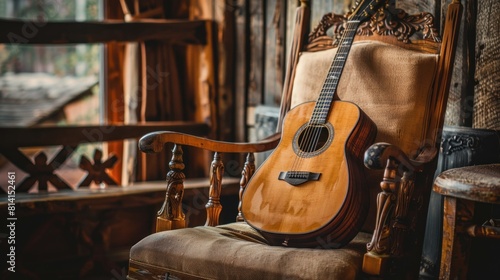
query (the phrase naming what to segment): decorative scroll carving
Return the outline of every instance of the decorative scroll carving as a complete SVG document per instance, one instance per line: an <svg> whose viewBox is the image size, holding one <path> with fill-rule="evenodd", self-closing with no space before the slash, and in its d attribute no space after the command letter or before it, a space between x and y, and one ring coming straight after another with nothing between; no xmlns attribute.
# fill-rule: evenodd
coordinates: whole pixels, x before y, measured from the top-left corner
<svg viewBox="0 0 500 280"><path fill-rule="evenodd" d="M247 185L248 182L253 175L255 171L256 167L255 166L255 158L253 153L248 153L246 159L243 170L242 171L240 183L239 200L238 209L238 213L236 219L236 221L244 221L241 211L241 207L242 195L244 190Z"/></svg>
<svg viewBox="0 0 500 280"><path fill-rule="evenodd" d="M441 41L436 28L434 26L434 16L429 13L422 13L415 15L408 15L405 11L396 9L391 5L386 5L376 12L369 21L364 22L358 27L357 34L367 36L374 34L386 36L394 36L401 42L409 43L412 36L417 32L421 32L424 39L428 39L437 42ZM339 41L343 34L347 21L347 17L330 13L324 16L319 23L309 35L309 41L310 43L316 39L327 35L327 30L331 28L335 38L334 46Z"/></svg>
<svg viewBox="0 0 500 280"><path fill-rule="evenodd" d="M79 183L79 187L88 187L93 180L98 185L104 182L108 185L119 185L114 179L110 177L106 170L111 168L115 165L118 160L117 155L112 155L106 160L103 163L102 160L103 152L99 149L95 149L93 158L94 164L85 156L83 154L80 159L79 167L83 170L88 172L87 176Z"/></svg>
<svg viewBox="0 0 500 280"><path fill-rule="evenodd" d="M433 24L434 22L434 18L432 14L428 13L422 13L415 15L410 15L401 10L398 10L394 13L388 10L383 10L381 9L367 25L364 29L370 29L371 32L381 35L391 35L396 37L401 41L408 43L411 36L417 32L422 32L423 36L423 39L429 39L435 42L441 42L441 40L436 29Z"/></svg>
<svg viewBox="0 0 500 280"><path fill-rule="evenodd" d="M478 136L470 135L451 135L450 137L442 139L441 148L445 150L441 152L447 155L466 149L474 150L480 147L480 139Z"/></svg>
<svg viewBox="0 0 500 280"><path fill-rule="evenodd" d="M224 173L224 166L222 162L220 154L216 152L214 155L214 158L211 165L210 174L210 178L209 199L206 205L207 214L207 218L205 226L217 226L219 223L219 216L222 209L222 206L220 202L221 189L222 185L222 177Z"/></svg>
<svg viewBox="0 0 500 280"><path fill-rule="evenodd" d="M185 175L182 171L184 170L185 166L182 159L183 153L182 147L179 145L174 145L172 151L173 153L171 161L169 163L170 170L167 174L167 187L165 200L161 208L158 213L156 231L161 231L180 228L184 228L186 226L185 219L185 215L182 210L182 201L184 193L184 183Z"/></svg>
<svg viewBox="0 0 500 280"><path fill-rule="evenodd" d="M399 167L394 160L389 159L386 166L383 180L381 183L382 192L377 195L377 213L375 229L371 241L367 245L368 252L384 255L399 256L403 255L404 249L404 241L409 231L414 230L415 220L410 213L410 207L415 200L414 183L414 173L409 171L404 172L402 178L398 179L397 172Z"/></svg>
<svg viewBox="0 0 500 280"><path fill-rule="evenodd" d="M333 28L332 30L333 34L339 34L344 30L343 24L348 20L342 15L338 15L333 13L329 13L324 15L317 26L313 30L309 35L308 39L310 43L317 38L328 35L327 34L328 29Z"/></svg>

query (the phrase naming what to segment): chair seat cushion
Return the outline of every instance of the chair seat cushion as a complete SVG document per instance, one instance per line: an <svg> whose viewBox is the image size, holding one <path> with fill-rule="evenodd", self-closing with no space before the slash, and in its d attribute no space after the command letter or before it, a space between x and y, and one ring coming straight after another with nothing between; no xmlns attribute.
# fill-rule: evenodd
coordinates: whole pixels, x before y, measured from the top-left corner
<svg viewBox="0 0 500 280"><path fill-rule="evenodd" d="M297 279L355 279L360 277L363 256L366 251L366 243L370 241L370 234L360 233L347 245L340 249L310 249L281 247L267 245L265 239L256 231L245 223L241 222L217 227L203 227L189 228L155 233L143 239L131 248L129 278L134 279L158 279L167 275L172 279ZM322 247L328 248L328 241L324 240Z"/></svg>

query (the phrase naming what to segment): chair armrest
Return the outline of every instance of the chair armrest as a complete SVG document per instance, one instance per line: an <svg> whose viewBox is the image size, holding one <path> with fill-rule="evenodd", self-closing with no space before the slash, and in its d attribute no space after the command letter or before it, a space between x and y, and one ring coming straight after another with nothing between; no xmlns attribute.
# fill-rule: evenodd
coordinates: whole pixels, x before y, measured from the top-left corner
<svg viewBox="0 0 500 280"><path fill-rule="evenodd" d="M420 171L424 168L425 164L431 161L435 158L437 154L437 149L429 147L424 148L414 160L410 159L400 148L394 145L387 143L380 142L372 145L365 151L364 158L364 163L367 168L372 169L385 169L387 162L387 160L391 159L395 160L405 167L408 170L412 172Z"/></svg>
<svg viewBox="0 0 500 280"><path fill-rule="evenodd" d="M427 209L427 206L422 206L422 193L425 189L425 184L429 182L430 172L421 172L428 167L433 167L429 164L437 157L437 149L430 146L427 146L420 150L415 159L411 159L399 147L386 143L375 143L367 149L364 156L364 165L370 169L384 169L383 177L380 183L381 190L376 197L377 211L374 232L371 240L367 245L367 252L364 257L363 264L363 271L370 275L383 275L389 272L394 266L403 267L404 263L408 261L405 257L412 249L407 246L416 241L413 231L417 222L417 215L421 208ZM416 181L417 173L425 173L417 175L421 178Z"/></svg>
<svg viewBox="0 0 500 280"><path fill-rule="evenodd" d="M231 153L241 153L262 152L270 150L277 146L281 138L281 134L277 133L261 141L253 143L235 143L213 140L182 133L167 131L160 131L158 132L148 133L139 140L139 147L141 151L148 153L156 153L162 151L165 144L168 143L172 143L200 148L214 152Z"/></svg>
<svg viewBox="0 0 500 280"><path fill-rule="evenodd" d="M185 216L182 210L182 198L184 191L184 180L185 176L183 173L184 165L182 157L183 153L181 146L185 145L200 148L214 152L214 158L211 164L210 171L210 176L209 199L206 205L207 217L206 226L216 226L219 222L219 217L222 207L220 203L220 198L222 183L222 176L224 173L224 166L219 153L248 153L246 162L242 172L242 179L240 182L240 199L243 190L249 177L251 177L255 168L253 161L253 153L267 151L274 148L278 145L281 135L277 133L257 143L235 143L212 140L187 134L169 131L160 131L147 134L139 140L139 147L141 151L148 153L156 153L162 151L165 144L170 143L176 144L172 151L172 159L169 164L170 170L167 174L167 190L165 202L158 214L156 228L156 232L160 231L181 228L186 226Z"/></svg>

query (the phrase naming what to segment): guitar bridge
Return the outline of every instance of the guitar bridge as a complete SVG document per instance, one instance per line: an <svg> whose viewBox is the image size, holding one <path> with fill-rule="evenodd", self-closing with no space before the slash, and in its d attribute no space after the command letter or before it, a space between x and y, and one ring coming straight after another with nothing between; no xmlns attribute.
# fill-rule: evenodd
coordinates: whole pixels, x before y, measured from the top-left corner
<svg viewBox="0 0 500 280"><path fill-rule="evenodd" d="M317 173L302 171L290 171L286 172L280 172L278 179L281 180L285 181L291 185L296 186L300 185L309 181L318 181L320 177L321 173Z"/></svg>

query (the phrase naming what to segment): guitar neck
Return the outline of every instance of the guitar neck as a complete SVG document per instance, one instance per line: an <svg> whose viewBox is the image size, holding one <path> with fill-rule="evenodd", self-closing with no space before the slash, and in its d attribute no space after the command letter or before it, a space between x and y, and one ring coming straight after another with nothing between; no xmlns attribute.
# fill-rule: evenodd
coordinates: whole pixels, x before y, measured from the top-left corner
<svg viewBox="0 0 500 280"><path fill-rule="evenodd" d="M325 80L310 121L311 124L323 124L326 122L335 93L351 47L355 35L360 22L359 20L347 21L347 26L339 43L338 48Z"/></svg>

